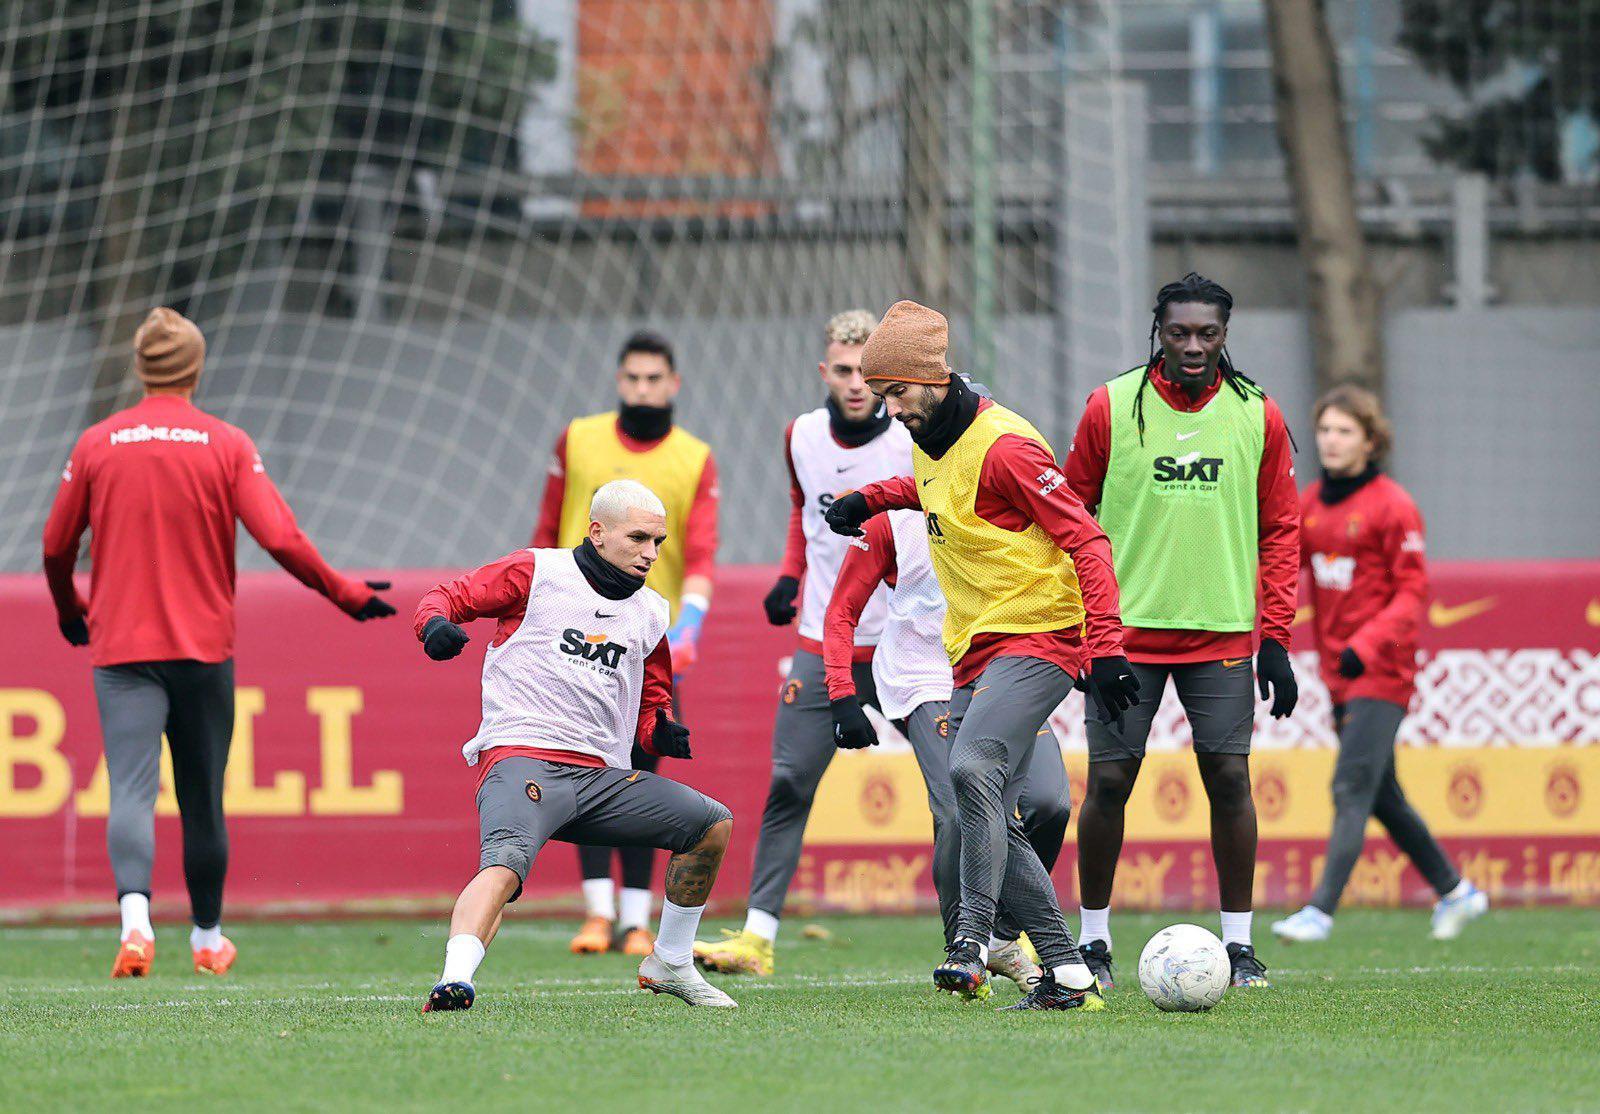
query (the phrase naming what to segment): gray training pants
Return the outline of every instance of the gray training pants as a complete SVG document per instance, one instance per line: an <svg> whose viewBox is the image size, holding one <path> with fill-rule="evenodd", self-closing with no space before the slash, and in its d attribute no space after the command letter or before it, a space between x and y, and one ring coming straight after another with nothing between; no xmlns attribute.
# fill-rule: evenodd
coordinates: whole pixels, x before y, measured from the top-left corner
<svg viewBox="0 0 1600 1114"><path fill-rule="evenodd" d="M1395 739L1406 712L1400 705L1384 700L1356 699L1334 710L1339 730L1339 748L1332 788L1335 811L1322 877L1310 904L1332 916L1364 844L1367 818L1375 816L1435 891L1442 896L1458 886L1461 878L1421 817L1408 802L1396 778L1394 757Z"/></svg>
<svg viewBox="0 0 1600 1114"><path fill-rule="evenodd" d="M1050 876L1022 830L1018 808L1041 726L1072 689L1072 677L1053 663L1030 657L995 658L975 681L954 691L950 718L957 731L949 760L961 830L959 938L985 943L992 934L1002 893L1006 910L1029 935L1047 969L1082 960L1061 912Z"/></svg>
<svg viewBox="0 0 1600 1114"><path fill-rule="evenodd" d="M780 918L786 895L800 859L803 834L818 785L837 750L822 656L802 648L793 655L790 671L782 689L773 730L771 780L755 854L748 906ZM853 670L856 691L863 703L876 705L876 692L869 663L858 663Z"/></svg>
<svg viewBox="0 0 1600 1114"><path fill-rule="evenodd" d="M155 848L154 808L159 788L161 740L164 732L171 751L175 792L181 815L184 871L195 924L209 928L219 923L229 850L223 811L223 780L232 738L235 705L233 664L175 660L96 667L93 671L108 772L110 807L107 828L108 848L119 897L129 893L149 894Z"/></svg>
<svg viewBox="0 0 1600 1114"><path fill-rule="evenodd" d="M897 725L910 742L927 788L929 805L933 820L933 874L947 944L954 942L960 906L960 827L953 784L950 777L950 757L954 738L947 702L930 701L921 705ZM1070 814L1070 795L1058 741L1047 725L1037 733L1037 745L1025 775L1021 797L1014 816L1047 871L1052 868L1060 852ZM1002 897L993 935L1003 940L1015 940L1022 929L1008 913Z"/></svg>

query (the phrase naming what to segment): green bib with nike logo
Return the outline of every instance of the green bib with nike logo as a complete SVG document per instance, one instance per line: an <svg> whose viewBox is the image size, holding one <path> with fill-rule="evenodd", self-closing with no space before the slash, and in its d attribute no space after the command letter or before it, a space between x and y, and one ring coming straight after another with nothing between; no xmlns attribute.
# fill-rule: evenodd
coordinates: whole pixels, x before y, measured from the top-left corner
<svg viewBox="0 0 1600 1114"><path fill-rule="evenodd" d="M1146 370L1142 365L1110 381L1110 452L1098 518L1111 543L1124 624L1131 627L1229 632L1255 629L1259 554L1257 481L1264 448L1265 411L1262 397L1252 390L1244 399L1226 383L1200 412L1174 410L1153 386L1146 386L1143 398L1144 429L1142 443L1133 405Z"/></svg>

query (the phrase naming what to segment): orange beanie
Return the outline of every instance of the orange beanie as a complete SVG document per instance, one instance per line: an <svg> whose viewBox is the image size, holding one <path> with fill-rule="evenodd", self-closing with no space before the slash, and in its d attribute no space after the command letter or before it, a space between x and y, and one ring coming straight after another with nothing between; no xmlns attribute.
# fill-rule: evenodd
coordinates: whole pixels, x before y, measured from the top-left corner
<svg viewBox="0 0 1600 1114"><path fill-rule="evenodd" d="M949 384L951 373L945 358L948 345L948 325L945 317L937 311L908 300L901 300L891 307L868 339L862 353L862 370L864 379L934 385Z"/></svg>
<svg viewBox="0 0 1600 1114"><path fill-rule="evenodd" d="M205 356L205 341L198 327L175 310L162 307L152 310L137 331L134 339L136 375L148 386L157 387L187 386L199 378Z"/></svg>

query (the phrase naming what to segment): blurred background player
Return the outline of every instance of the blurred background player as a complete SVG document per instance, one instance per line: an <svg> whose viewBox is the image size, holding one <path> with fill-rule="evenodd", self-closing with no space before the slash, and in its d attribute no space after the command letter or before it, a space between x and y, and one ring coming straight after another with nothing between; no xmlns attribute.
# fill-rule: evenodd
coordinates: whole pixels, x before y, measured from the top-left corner
<svg viewBox="0 0 1600 1114"><path fill-rule="evenodd" d="M708 969L769 975L773 972L773 947L787 891L799 863L803 834L815 793L836 749L823 657L824 617L848 542L828 529L823 517L837 494L864 484L911 471L910 439L903 428L893 422L861 377L861 352L877 321L868 311L857 309L836 314L825 326L826 349L817 369L828 394L824 406L797 417L785 430L785 450L791 481L791 510L788 535L779 577L763 603L769 623L780 626L793 622L803 577L805 594L799 609L799 642L780 696L772 736L773 770L756 850L746 922L741 932L725 932L721 941L696 944L696 955ZM855 635L852 675L858 695L867 703L877 703L870 664L886 617L886 599L880 590L865 609Z"/></svg>
<svg viewBox="0 0 1600 1114"><path fill-rule="evenodd" d="M1302 495L1302 566L1311 573L1308 589L1321 674L1329 689L1340 744L1332 787L1335 815L1320 881L1309 905L1273 925L1273 932L1284 941L1309 942L1327 940L1342 892L1359 857L1369 816L1377 818L1439 897L1431 924L1435 939L1451 939L1488 908L1488 896L1461 877L1404 794L1395 773L1395 739L1414 689L1419 633L1428 595L1423 517L1408 493L1381 469L1391 443L1391 429L1376 395L1358 386L1340 386L1319 399L1315 409L1315 438L1323 474Z"/></svg>
<svg viewBox="0 0 1600 1114"><path fill-rule="evenodd" d="M470 639L458 624L482 617L499 620L482 669L483 723L462 751L469 765L479 765L477 801L481 837L480 870L457 898L443 972L423 1011L470 1009L475 996L473 978L509 902L516 900L538 851L552 838L602 846L647 846L671 849L660 934L639 967L639 986L698 1005L733 1007L733 1000L705 981L692 963L693 938L732 831L730 811L698 791L632 766L632 750L689 760L689 731L671 718L672 684L668 602L646 584L669 533L666 507L636 480L617 480L603 485L592 498L586 535L574 549L523 549L428 591L419 603L413 626L430 659L456 657Z"/></svg>
<svg viewBox="0 0 1600 1114"><path fill-rule="evenodd" d="M1231 960L1233 986L1269 986L1250 935L1258 831L1248 771L1255 702L1250 665L1259 621L1261 636L1255 672L1263 699L1273 693L1272 716L1290 715L1299 694L1287 653L1296 593L1299 518L1289 431L1277 405L1233 366L1225 348L1233 298L1221 285L1192 272L1157 293L1148 361L1092 392L1065 463L1067 480L1109 535L1121 597L1126 651L1140 684L1138 704L1113 723L1088 718L1089 774L1078 830L1083 951L1104 987L1112 986L1110 900L1123 838L1125 807L1140 769L1150 728L1170 676L1191 726L1197 764L1210 804L1212 845L1219 886L1222 936Z"/></svg>
<svg viewBox="0 0 1600 1114"><path fill-rule="evenodd" d="M836 500L826 516L831 530L862 537L861 523L884 510L921 509L935 572L947 604L942 637L953 671L950 770L961 828L959 913L955 935L933 975L936 987L970 997L988 996L987 958L1000 900L1032 939L1044 970L1027 996L1007 1009L1102 1010L1103 1001L1062 917L1051 879L1017 821L1017 807L1041 727L1088 666L1088 685L1110 715L1132 704L1138 685L1122 652L1116 588L1106 536L1066 484L1043 437L1027 420L975 393L947 365L948 325L943 315L909 300L892 305L863 351L863 375L914 440L913 474L875 483Z"/></svg>
<svg viewBox="0 0 1600 1114"><path fill-rule="evenodd" d="M887 620L872 666L880 710L910 742L926 785L933 826L933 875L947 945L954 942L960 905L960 826L950 771L952 670L942 640L945 601L932 565L926 526L919 511L899 510L871 518L845 555L826 616L824 656L837 745L845 749L874 745L878 738L856 694L851 668L854 633L860 616L881 585L890 585ZM1070 815L1070 799L1059 743L1047 725L1038 732L1038 743L1025 776L1016 816L1048 873L1058 859ZM987 970L1015 982L1026 993L1040 972L1019 941L1020 930L1002 904L989 945Z"/></svg>
<svg viewBox="0 0 1600 1114"><path fill-rule="evenodd" d="M666 508L669 535L675 540L652 566L648 585L669 601L674 623L669 633L675 672L679 675L694 663L697 638L711 601L717 534L718 497L716 463L707 444L674 423L674 401L682 385L670 344L657 333L637 331L622 346L616 378L619 401L618 410L574 419L557 439L531 544L535 548L578 546L588 529L590 499L602 484L621 478L636 479L658 495ZM655 848L642 845L616 848L580 845L578 851L587 918L569 947L576 953L601 953L617 947L629 955L648 955L654 940L649 928ZM654 771L659 759L636 747L631 758L635 769ZM619 860L622 885L619 903L612 877L612 854Z"/></svg>
<svg viewBox="0 0 1600 1114"><path fill-rule="evenodd" d="M74 646L89 645L109 780L108 846L121 912L121 940L111 977L148 975L155 952L149 909L162 736L168 739L182 830L184 869L194 924L190 938L196 972L223 975L236 959L236 947L220 932L222 898L228 859L222 788L235 714L233 665L236 518L281 566L358 620L392 616L395 609L376 595L388 582L352 580L329 567L298 527L247 433L201 410L191 401L204 367L205 341L197 326L170 308L153 309L136 333L134 370L144 387L144 399L92 426L76 441L42 536L44 565L62 634ZM84 529L91 530L91 590L87 602L79 596L72 578Z"/></svg>

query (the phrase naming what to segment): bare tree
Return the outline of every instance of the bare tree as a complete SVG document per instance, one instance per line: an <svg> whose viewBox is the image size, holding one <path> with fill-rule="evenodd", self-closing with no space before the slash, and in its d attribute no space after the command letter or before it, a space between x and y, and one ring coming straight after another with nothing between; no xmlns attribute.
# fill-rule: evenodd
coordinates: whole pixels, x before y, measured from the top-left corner
<svg viewBox="0 0 1600 1114"><path fill-rule="evenodd" d="M1278 134L1290 172L1301 253L1310 278L1310 308L1314 360L1319 392L1341 382L1357 382L1382 392L1384 370L1379 295L1356 210L1355 188L1335 55L1321 0L1264 0L1273 59Z"/></svg>

